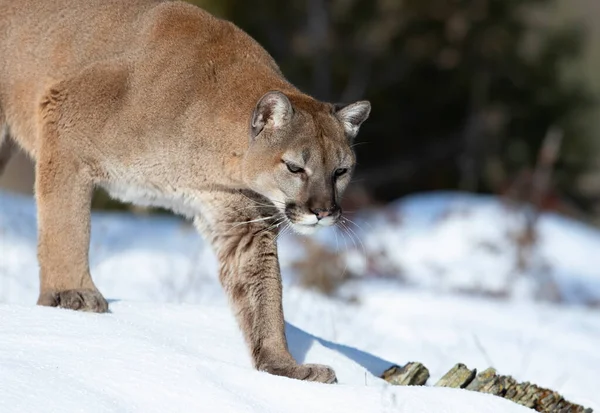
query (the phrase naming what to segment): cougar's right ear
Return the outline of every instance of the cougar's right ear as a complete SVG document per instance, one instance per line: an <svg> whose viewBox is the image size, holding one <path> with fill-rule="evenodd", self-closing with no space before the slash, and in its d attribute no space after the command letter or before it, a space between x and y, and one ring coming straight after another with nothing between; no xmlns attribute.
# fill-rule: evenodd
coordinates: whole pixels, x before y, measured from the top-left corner
<svg viewBox="0 0 600 413"><path fill-rule="evenodd" d="M293 113L293 108L287 96L281 92L277 91L271 91L262 96L258 102L252 116L251 125L251 138L253 139L265 129L278 129L282 127L291 120Z"/></svg>

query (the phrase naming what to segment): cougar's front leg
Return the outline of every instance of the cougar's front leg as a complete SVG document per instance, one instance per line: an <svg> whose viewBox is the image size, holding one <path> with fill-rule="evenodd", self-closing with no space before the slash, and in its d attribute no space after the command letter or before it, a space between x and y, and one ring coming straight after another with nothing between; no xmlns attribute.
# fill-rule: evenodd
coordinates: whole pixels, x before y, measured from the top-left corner
<svg viewBox="0 0 600 413"><path fill-rule="evenodd" d="M40 292L38 305L62 307L70 309L97 312L107 312L108 305L93 283L89 272L88 255L90 231L90 207L93 185L84 167L76 156L69 150L61 148L60 136L53 134L42 138L36 165L36 180L35 184L38 215L38 256L40 267Z"/></svg>
<svg viewBox="0 0 600 413"><path fill-rule="evenodd" d="M256 368L273 374L303 380L331 383L336 381L335 372L327 366L313 364L299 365L289 353L286 340L282 302L282 286L275 239L276 229L273 224L278 220L260 220L274 213L275 209L259 212L253 202L241 195L227 194L209 198L206 203L207 213L200 217L196 221L200 229L212 243L220 264L220 280L227 294L248 346Z"/></svg>

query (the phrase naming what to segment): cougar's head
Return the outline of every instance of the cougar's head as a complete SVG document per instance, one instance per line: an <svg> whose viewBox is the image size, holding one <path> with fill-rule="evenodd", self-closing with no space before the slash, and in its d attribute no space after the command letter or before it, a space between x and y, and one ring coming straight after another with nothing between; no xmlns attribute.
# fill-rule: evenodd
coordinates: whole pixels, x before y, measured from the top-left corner
<svg viewBox="0 0 600 413"><path fill-rule="evenodd" d="M266 94L258 102L251 118L249 148L245 155L243 168L244 180L249 188L270 200L295 231L302 233L311 233L321 227L334 225L341 217L340 199L351 178L355 163L355 157L351 144L361 125L368 117L371 103L363 101L344 106L319 102L302 95L287 95L274 91Z"/></svg>

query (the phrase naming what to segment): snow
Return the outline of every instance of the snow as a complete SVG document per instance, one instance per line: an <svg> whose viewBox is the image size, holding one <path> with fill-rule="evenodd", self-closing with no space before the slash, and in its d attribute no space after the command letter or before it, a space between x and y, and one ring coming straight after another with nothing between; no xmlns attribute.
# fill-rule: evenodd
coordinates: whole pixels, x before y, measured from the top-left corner
<svg viewBox="0 0 600 413"><path fill-rule="evenodd" d="M393 387L377 377L390 365L420 360L431 370L431 384L458 361L480 370L491 366L522 381L528 381L560 391L568 400L599 410L600 312L591 308L535 303L527 288L517 302L450 294L456 284L471 286L488 278L504 277L509 267L486 263L486 256L472 253L474 263L464 257L476 238L486 235L498 242L501 232L486 228L483 218L492 216L499 225L500 206L487 198L456 197L448 194L412 198L391 207L387 215L371 213L357 219L366 249L377 243L376 234L399 244L390 262L403 267L402 275L410 287L395 280L370 278L367 273L345 286L340 296L347 292L358 296L358 303L328 297L297 287L291 264L301 253L303 242L291 236L282 240L282 264L285 275L284 304L290 350L299 362L329 364L336 370L339 382L336 386L302 382L255 371L216 277L216 263L210 249L188 225L171 217L138 217L122 214L94 214L92 227L91 266L95 282L110 301L110 314L91 314L34 306L38 287L35 242L35 209L31 199L0 192L0 399L0 412L138 412L193 411L256 412L521 412L532 411L497 397L462 390L425 387ZM600 251L600 236L593 230L563 218L549 215L542 218L539 260L552 259L552 278L559 280L571 303L585 304L599 283L592 250ZM342 251L355 267L360 269L362 246ZM440 286L430 280L429 261L444 268ZM472 207L470 219L445 212L450 204L455 212L462 204ZM318 239L335 249L336 240L326 232ZM391 225L395 211L402 212L401 224ZM509 253L497 253L507 262Z"/></svg>
<svg viewBox="0 0 600 413"><path fill-rule="evenodd" d="M482 412L517 412L527 410L503 400L475 393L457 390L398 388L383 385L329 342L329 349L303 331L290 327L291 348L296 358L308 362L328 362L337 369L341 383L337 385L325 385L280 378L253 370L234 322L223 307L164 305L112 302L112 315L98 315L24 306L0 306L0 317L3 321L0 345L0 412L70 411L108 412L220 411L231 412L336 412L340 411L359 412L387 411L402 412Z"/></svg>

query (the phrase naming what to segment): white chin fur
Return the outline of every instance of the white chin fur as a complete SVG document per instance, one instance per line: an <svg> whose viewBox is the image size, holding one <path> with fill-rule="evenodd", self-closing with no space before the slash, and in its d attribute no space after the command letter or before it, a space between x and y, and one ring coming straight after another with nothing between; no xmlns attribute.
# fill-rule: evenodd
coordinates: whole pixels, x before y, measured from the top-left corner
<svg viewBox="0 0 600 413"><path fill-rule="evenodd" d="M318 221L318 225L321 227L326 227L334 225L336 222L336 220L334 218L330 217L326 217Z"/></svg>
<svg viewBox="0 0 600 413"><path fill-rule="evenodd" d="M295 222L291 223L294 231L300 234L305 235L310 235L316 232L318 228L318 223L319 221L316 216L307 214L303 216Z"/></svg>
<svg viewBox="0 0 600 413"><path fill-rule="evenodd" d="M292 223L291 226L294 231L300 234L305 235L309 235L313 234L319 229L319 225L310 225L296 224Z"/></svg>
<svg viewBox="0 0 600 413"><path fill-rule="evenodd" d="M307 235L313 234L318 230L322 228L334 225L336 221L334 218L328 217L319 220L313 215L306 215L296 222L291 224L294 231L300 234Z"/></svg>
<svg viewBox="0 0 600 413"><path fill-rule="evenodd" d="M315 215L311 214L306 214L308 215L304 215L299 219L297 220L296 224L307 226L311 226L316 225L319 221Z"/></svg>

